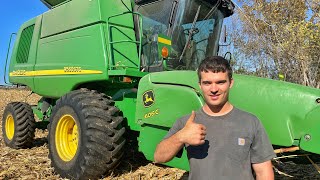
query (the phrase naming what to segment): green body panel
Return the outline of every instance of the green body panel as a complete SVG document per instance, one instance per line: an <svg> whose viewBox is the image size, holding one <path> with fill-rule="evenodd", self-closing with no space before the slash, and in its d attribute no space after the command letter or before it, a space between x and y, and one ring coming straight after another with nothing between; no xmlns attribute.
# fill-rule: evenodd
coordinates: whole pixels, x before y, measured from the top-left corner
<svg viewBox="0 0 320 180"><path fill-rule="evenodd" d="M295 84L279 81L248 76L242 76L238 75L234 77L235 83L231 91L230 100L235 106L255 114L262 122L273 144L277 145L288 146L293 145L295 139L300 139L303 135L309 131L308 126L319 126L320 124L315 124L316 120L306 119L306 116L310 111L319 106L315 100L320 97L320 90ZM308 124L307 127L303 124Z"/></svg>
<svg viewBox="0 0 320 180"><path fill-rule="evenodd" d="M196 77L196 73L192 71L172 71L170 72L166 72L152 73L144 77L140 80L138 92L137 107L136 118L139 124L150 124L169 128L172 126L172 122L178 118L186 114L191 113L192 110L197 110L202 106L203 102L202 98L200 96ZM143 101L143 95L147 90L152 90L154 94L154 101L152 105L146 108ZM189 85L183 81L188 79ZM166 81L161 81L162 78Z"/></svg>
<svg viewBox="0 0 320 180"><path fill-rule="evenodd" d="M19 44L20 35L22 30L34 23L35 25L28 62L17 65L15 61L17 52L17 46L14 49L11 61L10 72L10 82L22 84L29 86L34 92L42 96L56 99L69 92L80 87L84 84L88 84L98 82L105 84L114 80L109 76L126 76L141 77L146 74L139 71L140 65L136 43L123 42L114 44L110 43L112 41L135 41L135 32L133 28L133 16L131 13L108 19L112 16L124 13L128 11L127 7L132 9L130 0L124 0L125 5L120 1L113 1L110 7L110 1L98 0L87 1L77 0L72 0L55 7L42 15L25 23L18 34L16 46ZM127 65L127 69L123 68ZM54 85L54 90L51 86Z"/></svg>
<svg viewBox="0 0 320 180"><path fill-rule="evenodd" d="M157 145L163 138L167 133L168 129L163 129L158 126L157 126L145 125L147 126L142 126L140 133L139 141L139 151L143 152L143 153L147 159L153 161L154 159L154 153ZM175 158L165 164L169 166L175 167L189 171L189 165L187 157L187 154L185 149L183 149L183 152L181 158Z"/></svg>
<svg viewBox="0 0 320 180"><path fill-rule="evenodd" d="M141 126L139 124L135 123L136 105L137 98L137 94L135 90L136 89L122 89L113 95L112 99L115 100L115 104L122 112L125 119L125 126L131 130L138 131L140 131Z"/></svg>
<svg viewBox="0 0 320 180"><path fill-rule="evenodd" d="M71 75L67 74L63 75L39 76L34 77L35 85L35 92L43 96L50 97L59 97L68 92L76 88L79 84L92 81L100 81L108 79L106 67L107 66L106 61L105 46L102 40L103 38L103 28L101 24L96 24L88 27L75 30L69 33L60 34L41 39L39 41L38 55L37 62L35 66L35 71L46 70L54 70L65 69L65 67L81 67L81 70L92 70L101 71L101 74L94 74L86 75L88 74ZM55 91L52 91L52 84L55 84Z"/></svg>
<svg viewBox="0 0 320 180"><path fill-rule="evenodd" d="M119 69L115 70L109 70L108 72L109 76L124 76L124 75L136 77L142 77L147 74L148 74L148 72L144 72L138 71L131 69Z"/></svg>
<svg viewBox="0 0 320 180"><path fill-rule="evenodd" d="M187 114L190 114L192 110L198 110L203 104L203 99L199 93L199 89L196 72L192 71L173 71L167 72L152 73L144 77L140 80L138 92L136 112L136 119L138 124L141 124L142 127L140 131L139 144L139 151L143 152L147 159L153 160L153 156L156 146L163 138L176 119L177 119ZM187 170L189 170L188 162L185 149L181 158L176 158L165 164ZM147 90L152 90L154 94L154 101L152 105L145 108L143 95Z"/></svg>
<svg viewBox="0 0 320 180"><path fill-rule="evenodd" d="M320 112L320 106L318 105L319 106L315 108L307 114L305 119L299 124L296 125L299 126L299 133L303 135L309 135L310 137L309 139L304 137L301 137L300 142L300 147L304 150L315 153L320 154L319 142L320 136L319 130L320 124L319 120Z"/></svg>
<svg viewBox="0 0 320 180"><path fill-rule="evenodd" d="M97 23L101 20L99 10L99 1L96 0L90 1L73 0L56 8L50 10L43 14L43 18L41 34L41 38L47 37L64 32L72 31L74 29L79 28L85 26L89 26L90 24Z"/></svg>

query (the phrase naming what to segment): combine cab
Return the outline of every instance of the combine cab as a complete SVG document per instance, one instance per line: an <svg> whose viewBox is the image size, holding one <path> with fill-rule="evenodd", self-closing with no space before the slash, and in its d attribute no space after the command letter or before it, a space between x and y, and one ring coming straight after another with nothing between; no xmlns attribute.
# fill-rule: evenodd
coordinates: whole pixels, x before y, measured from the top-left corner
<svg viewBox="0 0 320 180"><path fill-rule="evenodd" d="M137 134L138 148L151 162L156 145L164 136L177 118L200 108L204 102L198 84L195 70L202 59L217 54L223 19L233 14L234 6L230 0L90 0L42 0L51 10L24 23L18 33L10 62L9 79L11 83L27 86L42 97L37 106L32 108L27 103L17 102L8 104L5 110L3 120L3 134L6 145L13 148L23 148L32 146L35 126L34 113L41 121L49 123L49 156L55 171L63 177L78 179L95 179L113 169L119 162L124 152L125 133ZM231 93L231 101L240 108L254 113L261 119L273 144L283 146L298 146L303 150L320 154L318 142L320 138L319 128L320 102L320 90L292 84L249 76L235 75L235 83ZM182 157L170 161L167 165L189 170L185 151Z"/></svg>
<svg viewBox="0 0 320 180"><path fill-rule="evenodd" d="M51 9L53 7L68 1L71 1L69 0L39 0L49 8Z"/></svg>

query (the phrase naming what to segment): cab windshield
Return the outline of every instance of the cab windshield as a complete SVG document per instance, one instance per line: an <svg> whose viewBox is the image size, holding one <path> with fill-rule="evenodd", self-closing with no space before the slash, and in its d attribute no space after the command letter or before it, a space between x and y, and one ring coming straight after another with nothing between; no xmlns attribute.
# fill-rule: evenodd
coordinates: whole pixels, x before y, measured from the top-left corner
<svg viewBox="0 0 320 180"><path fill-rule="evenodd" d="M222 12L218 9L216 4L207 2L202 0L182 0L177 3L173 0L160 0L137 7L138 12L142 14L143 23L142 52L141 64L145 71L153 72L156 71L162 71L164 66L169 70L195 70L200 62L200 61L209 56L216 55L218 50L219 37L224 16ZM165 64L162 59L158 54L158 46L157 37L160 35L164 35L171 39L171 50ZM171 19L172 24L169 23L172 14L172 21Z"/></svg>
<svg viewBox="0 0 320 180"><path fill-rule="evenodd" d="M214 5L207 3L203 1L195 0L191 0L187 1L180 1L171 37L172 39L172 51L167 61L168 68L178 70L195 70L199 64L204 58L209 56L216 55L218 50L219 37L224 16ZM197 15L198 8L200 13Z"/></svg>
<svg viewBox="0 0 320 180"><path fill-rule="evenodd" d="M173 5L173 0L161 0L139 6L138 11L142 16L143 24L142 31L143 29L142 46L142 55L141 66L144 67L144 71L162 71L162 61L158 55L158 46L156 41L156 37L160 34L164 35L168 35L170 13Z"/></svg>

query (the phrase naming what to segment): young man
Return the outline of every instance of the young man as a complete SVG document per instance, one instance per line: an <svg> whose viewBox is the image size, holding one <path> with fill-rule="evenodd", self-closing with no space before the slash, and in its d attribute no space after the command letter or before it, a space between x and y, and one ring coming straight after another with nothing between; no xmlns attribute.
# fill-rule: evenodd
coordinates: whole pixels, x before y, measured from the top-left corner
<svg viewBox="0 0 320 180"><path fill-rule="evenodd" d="M228 101L229 91L233 85L232 70L227 60L219 56L215 56L204 59L198 68L199 84L205 100L205 104L201 109L196 112L177 120L164 139L158 145L154 155L155 162L160 163L169 161L180 152L183 147L186 148L190 166L189 179L196 180L204 179L231 180L248 180L253 179L252 168L258 180L270 180L274 179L274 174L271 161L275 156L274 152L266 133L260 121L253 115L236 108Z"/></svg>

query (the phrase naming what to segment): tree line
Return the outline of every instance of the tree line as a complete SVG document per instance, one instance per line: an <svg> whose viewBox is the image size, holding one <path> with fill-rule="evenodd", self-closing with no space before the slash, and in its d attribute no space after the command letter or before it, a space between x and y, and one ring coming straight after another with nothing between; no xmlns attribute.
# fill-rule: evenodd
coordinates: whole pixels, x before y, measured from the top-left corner
<svg viewBox="0 0 320 180"><path fill-rule="evenodd" d="M233 57L232 62L236 73L248 74L263 77L287 81L313 87L320 88L320 0L238 0L237 5L236 12L231 21L232 47Z"/></svg>

